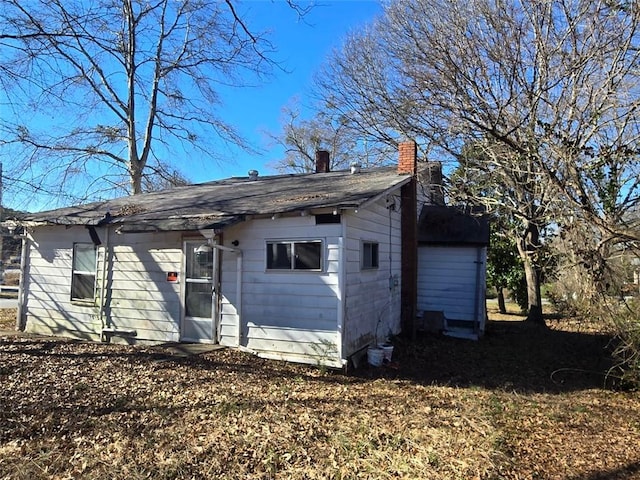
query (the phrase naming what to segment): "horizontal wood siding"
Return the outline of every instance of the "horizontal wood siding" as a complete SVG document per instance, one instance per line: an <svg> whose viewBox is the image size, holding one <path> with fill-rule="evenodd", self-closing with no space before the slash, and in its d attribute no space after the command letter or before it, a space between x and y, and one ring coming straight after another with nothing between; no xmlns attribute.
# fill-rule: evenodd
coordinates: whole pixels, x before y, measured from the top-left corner
<svg viewBox="0 0 640 480"><path fill-rule="evenodd" d="M105 322L114 329L136 331L134 341L179 341L179 322L181 313L180 284L167 282L167 272L181 272L182 251L180 235L163 233L131 234L118 235L112 232L108 240L105 229L96 229L102 245L98 247L98 260L96 276L96 298L94 302L71 302L70 297L71 287L73 242L91 242L87 228L82 227L38 227L32 232L29 250L29 258L26 275L26 327L28 331L71 336L99 340L102 329L99 305L101 294L102 276L105 245L110 242L112 272L107 274Z"/></svg>
<svg viewBox="0 0 640 480"><path fill-rule="evenodd" d="M74 242L92 243L87 228L77 227L66 229L62 227L38 227L29 234L28 261L25 273L25 306L23 310L26 320L25 329L29 332L45 334L69 336L79 338L97 340L100 336L101 327L98 308L91 302L71 302L72 259ZM98 229L98 234L102 236L104 232Z"/></svg>
<svg viewBox="0 0 640 480"><path fill-rule="evenodd" d="M115 236L119 244L112 245L112 273L109 283L109 317L112 328L124 330L135 330L137 340L160 341L180 341L181 295L180 283L167 282L167 272L181 272L182 264L182 241L179 233L129 233Z"/></svg>
<svg viewBox="0 0 640 480"><path fill-rule="evenodd" d="M440 246L419 246L418 253L419 274L418 279L418 311L442 311L448 320L458 320L473 321L476 311L475 304L477 288L483 289L484 284L476 285L478 247L472 246L467 247L463 246L450 247ZM484 282L484 274L480 280Z"/></svg>
<svg viewBox="0 0 640 480"><path fill-rule="evenodd" d="M238 302L239 298L237 286L238 275L243 276L243 272L238 272L238 267L237 260L238 254L230 252L220 251L220 288L219 339L220 344L228 346L240 346L239 337L239 319L238 315L239 307ZM242 257L242 265L243 271L247 266L247 261L243 250ZM239 238L235 233L235 229L230 232L225 232L225 238L229 238L229 233L235 234L231 238L235 239Z"/></svg>
<svg viewBox="0 0 640 480"><path fill-rule="evenodd" d="M396 208L386 209L386 199L382 199L369 207L345 215L347 237L345 249L346 265L346 298L343 324L343 357L347 358L368 345L384 340L390 334L397 334L400 330L400 288L401 258L400 215ZM361 246L363 241L377 242L379 250L379 268L370 270L361 269Z"/></svg>
<svg viewBox="0 0 640 480"><path fill-rule="evenodd" d="M341 228L340 224L316 225L314 215L307 216L252 220L225 230L224 237L227 244L237 239L242 253L242 308L241 345L268 357L315 363L320 362L338 365L337 353L338 271L338 260L337 247ZM321 240L323 244L323 272L266 271L266 244L267 240ZM234 344L237 340L238 330L237 281L236 254L223 251L221 274L221 319L220 323L221 343Z"/></svg>

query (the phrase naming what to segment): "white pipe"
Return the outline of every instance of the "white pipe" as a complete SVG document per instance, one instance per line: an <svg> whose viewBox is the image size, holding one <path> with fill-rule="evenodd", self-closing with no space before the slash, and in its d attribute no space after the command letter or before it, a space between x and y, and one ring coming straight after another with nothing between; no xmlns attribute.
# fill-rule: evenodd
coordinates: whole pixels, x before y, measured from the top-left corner
<svg viewBox="0 0 640 480"><path fill-rule="evenodd" d="M222 251L233 252L231 253L241 254L242 252L240 249L228 247L221 245L216 244L211 246L214 248Z"/></svg>
<svg viewBox="0 0 640 480"><path fill-rule="evenodd" d="M212 309L214 321L212 323L211 328L216 330L212 332L211 338L214 338L216 343L219 343L220 339L220 334L219 323L220 323L218 291L219 279L220 272L219 271L219 250L216 248L217 244L217 239L211 239L211 245L213 248L213 255L212 262L214 271L212 281Z"/></svg>
<svg viewBox="0 0 640 480"><path fill-rule="evenodd" d="M337 335L336 346L338 359L345 366L347 362L347 358L343 358L344 346L344 327L346 312L346 238L348 216L342 216L341 227L341 236L338 240L339 251L338 260L339 269L338 270L338 290L337 299L338 303L337 320Z"/></svg>
<svg viewBox="0 0 640 480"><path fill-rule="evenodd" d="M110 326L108 320L104 318L106 314L105 309L106 288L107 264L109 253L109 243L110 229L107 225L105 228L105 242L103 248L103 255L102 270L100 294L99 311L99 316L101 327L101 341L105 341L105 336L104 334Z"/></svg>
<svg viewBox="0 0 640 480"><path fill-rule="evenodd" d="M27 266L28 258L28 250L30 247L30 243L28 237L28 232L25 227L25 231L22 237L20 273L18 296L18 303L16 319L16 329L19 331L23 331L26 326L26 322L23 322L23 316L26 312L24 307L25 299L24 291L25 277L25 270Z"/></svg>
<svg viewBox="0 0 640 480"><path fill-rule="evenodd" d="M238 320L237 342L237 346L240 347L242 338L242 262L243 264L241 251L238 251L237 262L237 283L236 290L237 288L236 300L237 304L236 309L236 313Z"/></svg>

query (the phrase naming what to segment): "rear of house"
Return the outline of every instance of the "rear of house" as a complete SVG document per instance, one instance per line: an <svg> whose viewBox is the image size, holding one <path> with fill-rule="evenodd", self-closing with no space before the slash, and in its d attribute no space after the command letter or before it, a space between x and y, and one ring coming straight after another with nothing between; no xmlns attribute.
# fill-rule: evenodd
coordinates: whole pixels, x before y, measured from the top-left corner
<svg viewBox="0 0 640 480"><path fill-rule="evenodd" d="M398 166L330 173L326 156L319 154L316 174L240 177L33 214L24 218L24 271L18 317L19 326L31 332L113 342L142 343L192 342L213 343L244 349L268 358L341 367L373 345L399 333L417 310L415 303L426 278L431 292L438 289L435 283L451 285L451 268L439 279L431 261L425 263L417 251L417 212L433 200L432 189L426 188L416 197L416 146L408 141ZM416 264L428 274L416 274Z"/></svg>
<svg viewBox="0 0 640 480"><path fill-rule="evenodd" d="M402 274L401 263L402 252L401 189L415 179L415 157L413 171L403 172L394 167L357 171L239 178L35 214L26 218L24 277L19 308L19 323L26 331L96 340L134 343L207 342L242 348L265 357L340 367L366 347L400 332Z"/></svg>

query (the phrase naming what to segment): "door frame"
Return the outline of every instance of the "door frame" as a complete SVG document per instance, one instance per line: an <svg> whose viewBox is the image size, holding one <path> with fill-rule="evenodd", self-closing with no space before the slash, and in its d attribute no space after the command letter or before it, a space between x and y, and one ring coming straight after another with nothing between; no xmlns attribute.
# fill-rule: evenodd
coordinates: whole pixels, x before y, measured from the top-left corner
<svg viewBox="0 0 640 480"><path fill-rule="evenodd" d="M219 343L220 328L219 321L219 261L218 250L216 247L218 240L217 236L211 239L201 237L184 237L182 240L182 264L181 287L181 306L180 339L181 342L206 343ZM187 317L186 299L187 295L187 285L188 281L187 248L194 244L209 245L212 249L212 269L211 286L212 290L211 301L210 335L209 338L191 338L185 336L185 329L186 323L191 318L196 319L205 317Z"/></svg>

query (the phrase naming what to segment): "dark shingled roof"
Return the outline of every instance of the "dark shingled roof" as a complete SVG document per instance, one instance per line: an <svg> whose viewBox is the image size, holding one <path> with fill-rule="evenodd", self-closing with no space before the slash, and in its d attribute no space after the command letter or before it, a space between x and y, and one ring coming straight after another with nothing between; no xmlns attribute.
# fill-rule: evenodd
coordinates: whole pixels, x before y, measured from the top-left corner
<svg viewBox="0 0 640 480"><path fill-rule="evenodd" d="M165 190L47 211L26 215L20 223L100 226L108 224L119 225L126 231L219 229L243 220L247 215L268 215L321 208L356 208L410 181L410 175L399 175L395 167L381 167L372 169L365 169L355 175L345 171L324 173L265 176L252 180L248 177L237 177Z"/></svg>
<svg viewBox="0 0 640 480"><path fill-rule="evenodd" d="M472 245L489 245L489 219L482 209L461 208L452 206L424 206L421 212L418 225L418 242L422 244Z"/></svg>

